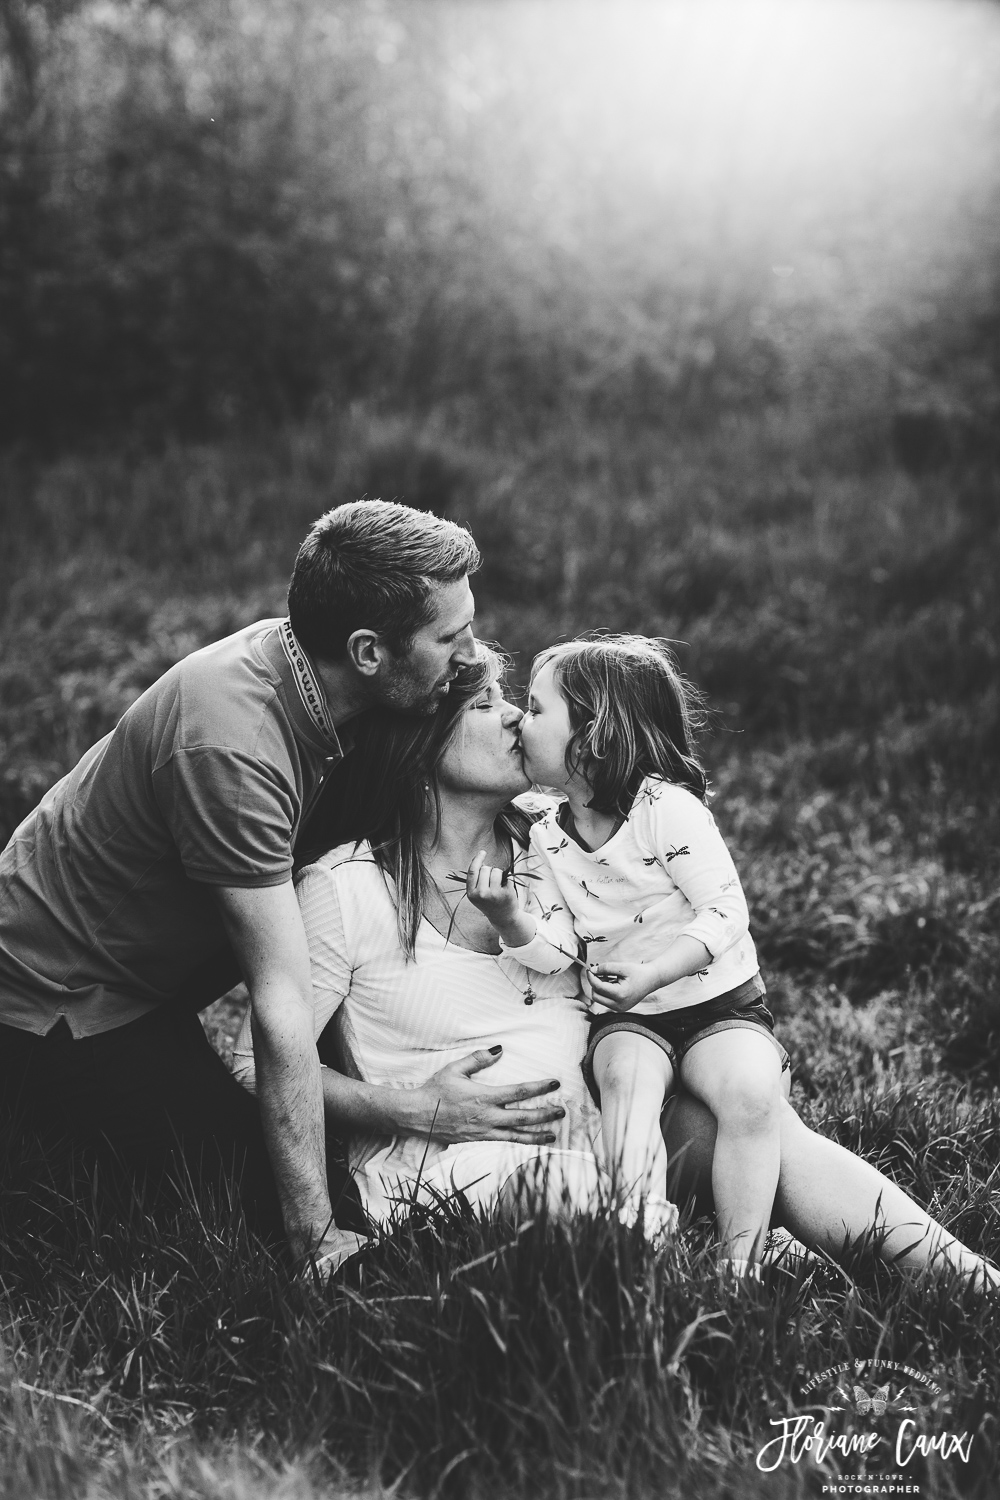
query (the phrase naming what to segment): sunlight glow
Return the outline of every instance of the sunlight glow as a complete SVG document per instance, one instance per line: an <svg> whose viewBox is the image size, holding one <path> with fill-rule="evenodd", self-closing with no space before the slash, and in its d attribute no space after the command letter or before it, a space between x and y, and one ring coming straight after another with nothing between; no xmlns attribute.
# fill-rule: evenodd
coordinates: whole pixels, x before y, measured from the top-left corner
<svg viewBox="0 0 1000 1500"><path fill-rule="evenodd" d="M820 297L841 289L846 274L858 303L927 280L929 263L997 235L1000 175L1000 10L979 0L508 0L504 4L464 2L434 8L439 35L441 121L429 131L446 137L446 155L472 173L510 238L619 266L624 274L654 275L665 260L694 282L724 263L772 267L779 295L798 295L804 282ZM396 35L394 56L406 56Z"/></svg>

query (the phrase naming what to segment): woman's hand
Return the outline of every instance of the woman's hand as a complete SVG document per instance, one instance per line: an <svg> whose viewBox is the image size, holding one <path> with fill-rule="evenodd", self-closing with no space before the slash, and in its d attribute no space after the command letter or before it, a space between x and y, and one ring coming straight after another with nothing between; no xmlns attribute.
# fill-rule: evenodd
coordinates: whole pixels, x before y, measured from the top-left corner
<svg viewBox="0 0 1000 1500"><path fill-rule="evenodd" d="M469 867L466 878L468 898L488 919L508 947L520 947L531 941L536 932L534 920L521 911L511 872L485 863L486 850L480 850Z"/></svg>
<svg viewBox="0 0 1000 1500"><path fill-rule="evenodd" d="M536 1108L518 1109L508 1107L549 1094L560 1087L559 1080L545 1080L503 1087L490 1087L474 1079L474 1075L499 1061L502 1047L477 1051L438 1071L420 1089L399 1091L409 1111L415 1111L407 1122L408 1130L444 1144L491 1140L499 1140L527 1144L552 1144L557 1138L551 1126L565 1116L563 1105L551 1102Z"/></svg>
<svg viewBox="0 0 1000 1500"><path fill-rule="evenodd" d="M624 1011L630 1009L644 999L658 987L656 977L651 966L643 963L605 962L588 966L588 978L595 997L613 1008Z"/></svg>
<svg viewBox="0 0 1000 1500"><path fill-rule="evenodd" d="M519 914L519 907L516 890L510 878L510 871L486 864L486 850L480 850L472 861L467 873L467 894L471 902L487 916L493 926L499 929L508 924Z"/></svg>

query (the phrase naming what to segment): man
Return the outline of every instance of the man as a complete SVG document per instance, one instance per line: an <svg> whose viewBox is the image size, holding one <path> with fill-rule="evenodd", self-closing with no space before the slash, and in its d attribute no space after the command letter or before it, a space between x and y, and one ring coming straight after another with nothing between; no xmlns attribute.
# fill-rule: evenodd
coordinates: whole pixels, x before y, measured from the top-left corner
<svg viewBox="0 0 1000 1500"><path fill-rule="evenodd" d="M288 593L289 618L262 621L181 661L145 692L16 831L0 859L0 1099L44 1128L58 1121L75 1136L108 1144L140 1168L165 1163L179 1144L190 1166L236 1160L241 1188L265 1217L274 1184L292 1253L334 1268L358 1243L334 1224L326 1168L320 1065L313 1036L308 950L291 880L295 847L329 773L349 745L343 726L375 703L415 714L433 713L459 669L474 660L474 602L468 581L480 558L470 534L447 521L378 500L340 506L319 519L299 551ZM405 1107L406 1123L450 1139L536 1139L554 1117L552 1111L511 1112L505 1105L545 1092L542 1085L488 1091L471 1078L491 1058L475 1055L402 1102L372 1090L372 1116L390 1125ZM233 984L241 972L250 990L260 1116L208 1046L195 1011Z"/></svg>

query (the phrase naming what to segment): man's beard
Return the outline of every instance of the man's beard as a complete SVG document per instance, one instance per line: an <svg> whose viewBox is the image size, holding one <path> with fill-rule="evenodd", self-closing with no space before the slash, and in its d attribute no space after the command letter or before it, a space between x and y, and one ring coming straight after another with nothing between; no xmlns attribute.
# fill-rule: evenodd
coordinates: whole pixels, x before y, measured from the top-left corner
<svg viewBox="0 0 1000 1500"><path fill-rule="evenodd" d="M444 682L439 681L429 689L422 690L411 672L403 665L394 664L383 676L380 684L379 703L390 710L411 717L430 717L435 713L448 693L450 686L450 679Z"/></svg>

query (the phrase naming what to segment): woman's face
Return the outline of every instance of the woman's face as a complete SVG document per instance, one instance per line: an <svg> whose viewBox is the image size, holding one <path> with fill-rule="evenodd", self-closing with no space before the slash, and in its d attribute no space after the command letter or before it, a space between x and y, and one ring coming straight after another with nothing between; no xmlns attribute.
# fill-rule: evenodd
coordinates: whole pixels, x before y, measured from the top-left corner
<svg viewBox="0 0 1000 1500"><path fill-rule="evenodd" d="M522 765L517 729L521 719L521 711L503 698L499 684L495 680L470 702L459 718L455 734L439 763L437 783L442 791L475 793L495 795L501 806L512 797L528 789L530 783Z"/></svg>

